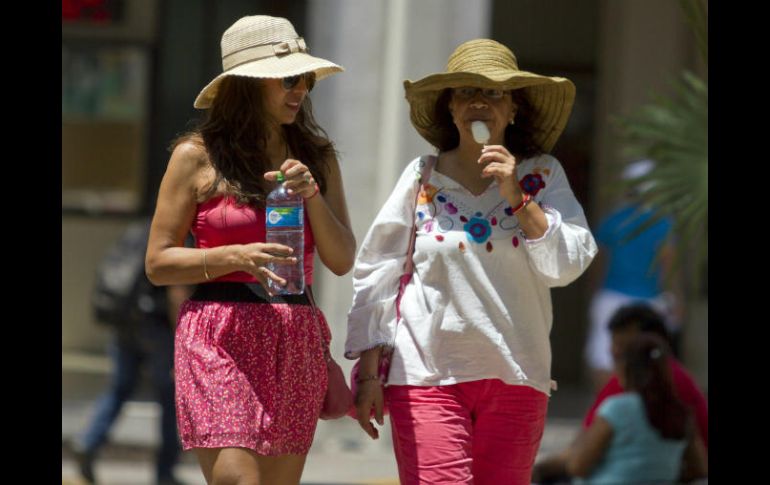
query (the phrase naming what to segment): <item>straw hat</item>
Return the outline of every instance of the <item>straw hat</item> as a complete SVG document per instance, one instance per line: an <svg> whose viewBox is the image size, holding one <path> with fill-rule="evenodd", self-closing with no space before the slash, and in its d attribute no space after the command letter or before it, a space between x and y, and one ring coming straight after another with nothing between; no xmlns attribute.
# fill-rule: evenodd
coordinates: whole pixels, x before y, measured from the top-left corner
<svg viewBox="0 0 770 485"><path fill-rule="evenodd" d="M221 43L223 72L207 85L197 97L194 103L195 108L209 108L216 95L220 83L226 76L243 76L257 78L283 78L314 71L318 80L345 69L324 59L309 55L307 46L303 38L299 37L291 23L283 18L259 15L242 17L223 33Z"/></svg>
<svg viewBox="0 0 770 485"><path fill-rule="evenodd" d="M434 119L436 102L444 89L468 86L508 90L521 89L533 108L532 125L534 129L534 139L546 153L551 150L566 125L574 102L575 90L574 84L566 78L544 76L519 70L515 56L507 47L493 40L485 39L475 39L464 43L457 47L448 60L446 72L429 75L417 81L404 81L406 97L410 105L410 118L417 131L432 145L437 146L442 128Z"/></svg>

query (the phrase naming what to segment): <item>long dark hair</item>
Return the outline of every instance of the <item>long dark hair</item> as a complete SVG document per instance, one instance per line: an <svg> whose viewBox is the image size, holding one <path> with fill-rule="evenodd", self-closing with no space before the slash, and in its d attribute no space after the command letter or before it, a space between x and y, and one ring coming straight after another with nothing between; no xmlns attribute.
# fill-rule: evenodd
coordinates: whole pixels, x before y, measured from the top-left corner
<svg viewBox="0 0 770 485"><path fill-rule="evenodd" d="M630 344L624 355L626 388L638 392L642 397L647 417L651 425L659 431L664 438L680 440L685 438L690 428L690 415L686 407L677 397L669 363L670 353L669 346L660 336L649 333L640 333Z"/></svg>
<svg viewBox="0 0 770 485"><path fill-rule="evenodd" d="M504 135L504 145L518 158L525 159L544 153L542 147L538 145L534 138L535 131L531 122L533 110L527 98L521 90L512 90L511 94L513 101L518 108L515 118L515 124L507 126ZM459 133L454 123L448 106L452 95L452 89L448 88L443 91L437 101L435 107L434 118L439 126L441 135L437 147L441 151L451 150L459 146Z"/></svg>
<svg viewBox="0 0 770 485"><path fill-rule="evenodd" d="M190 141L204 146L216 175L214 182L202 195L200 202L221 192L233 196L240 203L263 208L268 186L262 175L271 168L265 151L268 133L265 108L263 103L264 93L262 80L239 76L227 76L221 83L212 105L197 128L173 140L171 150L184 141ZM306 164L320 187L321 192L325 193L329 157L338 155L326 132L318 125L313 116L310 99L306 96L294 123L281 126L286 140L294 157Z"/></svg>
<svg viewBox="0 0 770 485"><path fill-rule="evenodd" d="M635 327L641 332L647 332L656 334L663 338L669 346L673 347L671 335L666 328L664 316L657 310L647 303L641 302L635 302L623 306L614 313L607 324L610 333L622 331L630 327Z"/></svg>

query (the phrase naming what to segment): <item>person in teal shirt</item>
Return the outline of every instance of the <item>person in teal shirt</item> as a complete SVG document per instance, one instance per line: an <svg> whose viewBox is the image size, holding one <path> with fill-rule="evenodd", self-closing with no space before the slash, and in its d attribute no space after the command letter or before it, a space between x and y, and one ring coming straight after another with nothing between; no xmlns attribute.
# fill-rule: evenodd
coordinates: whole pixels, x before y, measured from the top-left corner
<svg viewBox="0 0 770 485"><path fill-rule="evenodd" d="M704 446L696 430L693 416L677 398L668 363L670 351L666 343L657 335L641 334L631 345L619 363L618 374L627 392L609 398L599 407L596 418L583 437L575 446L567 462L567 471L574 477L579 477L574 484L658 484L675 483L681 479L701 478L707 476L707 466Z"/></svg>
<svg viewBox="0 0 770 485"><path fill-rule="evenodd" d="M679 329L682 319L681 281L678 275L672 278L672 258L674 251L674 241L670 236L673 221L666 216L638 233L653 218L655 211L650 207L644 207L639 201L642 190L635 188L628 190L622 204L599 223L594 234L600 249L590 274L592 291L589 313L590 323L584 349L584 356L594 384L595 391L602 389L613 375L613 361L610 351L610 333L607 327L608 322L618 309L634 303L646 303L662 314L668 331L671 336L674 354L678 352ZM654 167L653 160L640 160L629 164L623 172L622 179L626 181L635 180L649 173Z"/></svg>

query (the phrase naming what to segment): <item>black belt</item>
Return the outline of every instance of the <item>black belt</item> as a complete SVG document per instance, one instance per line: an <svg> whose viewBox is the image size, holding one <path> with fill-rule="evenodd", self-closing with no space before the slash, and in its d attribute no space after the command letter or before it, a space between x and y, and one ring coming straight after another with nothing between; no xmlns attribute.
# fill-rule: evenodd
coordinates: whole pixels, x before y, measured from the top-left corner
<svg viewBox="0 0 770 485"><path fill-rule="evenodd" d="M310 305L308 298L306 293L295 295L277 295L272 297L268 296L263 287L258 283L225 282L199 283L189 299L193 301L212 301L235 302L264 303L284 303L291 304Z"/></svg>

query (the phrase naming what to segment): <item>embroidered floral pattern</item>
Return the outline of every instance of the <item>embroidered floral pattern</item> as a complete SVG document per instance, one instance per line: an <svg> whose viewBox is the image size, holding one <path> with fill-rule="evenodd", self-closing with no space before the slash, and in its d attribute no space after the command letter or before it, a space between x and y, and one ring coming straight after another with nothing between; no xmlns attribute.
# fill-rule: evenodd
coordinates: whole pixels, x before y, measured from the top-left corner
<svg viewBox="0 0 770 485"><path fill-rule="evenodd" d="M542 189L546 186L545 182L541 174L528 174L520 181L520 185L523 190L530 195L534 196Z"/></svg>
<svg viewBox="0 0 770 485"><path fill-rule="evenodd" d="M423 184L419 194L418 200L418 204L428 204L433 202L433 199L438 190L435 186L428 184Z"/></svg>
<svg viewBox="0 0 770 485"><path fill-rule="evenodd" d="M480 244L485 243L491 234L491 227L489 222L485 219L474 217L464 225L464 229L467 234L468 239Z"/></svg>
<svg viewBox="0 0 770 485"><path fill-rule="evenodd" d="M519 226L518 220L513 213L513 208L503 201L494 207L489 207L480 212L473 202L468 202L454 196L451 191L445 192L443 187L426 184L420 188L418 202L421 206L417 212L418 220L422 222L422 229L425 233L432 234L438 242L444 242L447 235L453 230L458 231L461 224L467 242L459 242L457 247L462 252L466 251L468 242L483 245L486 251L491 253L494 249L492 239L501 237L500 231L515 231ZM532 172L524 176L520 181L521 189L533 197L546 187L546 179L552 174L550 169L535 166ZM521 244L520 237L509 235L513 248L519 248Z"/></svg>
<svg viewBox="0 0 770 485"><path fill-rule="evenodd" d="M504 230L508 231L515 230L519 225L518 219L514 216L510 216L502 219L499 223L499 227Z"/></svg>

